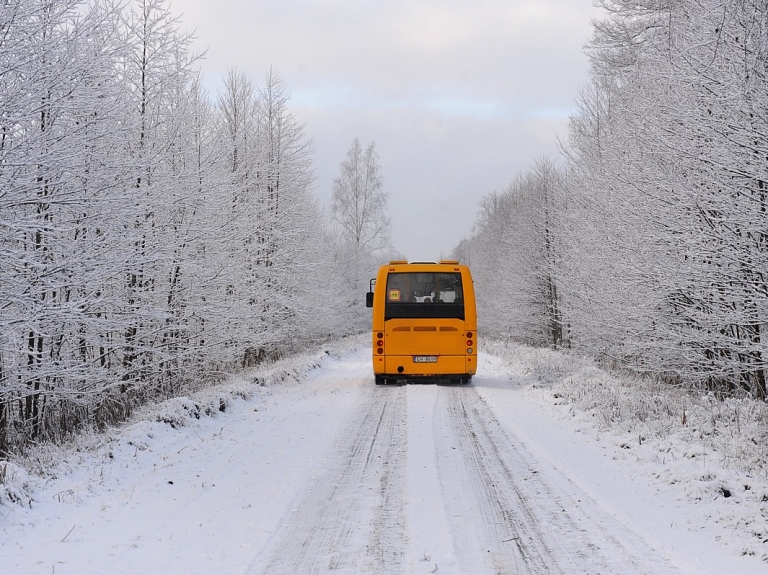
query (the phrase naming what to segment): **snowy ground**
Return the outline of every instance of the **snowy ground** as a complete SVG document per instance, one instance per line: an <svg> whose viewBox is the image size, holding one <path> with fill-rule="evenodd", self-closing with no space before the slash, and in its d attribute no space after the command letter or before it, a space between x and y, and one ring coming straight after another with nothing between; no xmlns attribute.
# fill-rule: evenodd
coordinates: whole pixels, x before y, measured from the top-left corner
<svg viewBox="0 0 768 575"><path fill-rule="evenodd" d="M367 347L353 342L329 348L331 353L300 357L191 398L167 401L106 436L88 437L69 449L40 455L62 459L51 478L36 479L9 463L0 467L0 574L215 573L427 573L754 574L767 572L765 534L768 483L728 465L727 461L669 434L644 441L628 435L626 428L610 428L568 395L575 389L541 375L541 358L488 346L495 355L481 354L478 374L470 386L418 385L374 387Z"/></svg>

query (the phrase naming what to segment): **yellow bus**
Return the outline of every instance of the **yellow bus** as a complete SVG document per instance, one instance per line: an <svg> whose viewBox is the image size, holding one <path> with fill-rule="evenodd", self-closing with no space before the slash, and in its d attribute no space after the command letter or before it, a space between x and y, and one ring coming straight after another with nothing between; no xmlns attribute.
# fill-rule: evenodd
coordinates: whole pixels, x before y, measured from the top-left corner
<svg viewBox="0 0 768 575"><path fill-rule="evenodd" d="M477 367L477 323L475 298L472 278L468 267L453 260L443 260L438 263L428 262L409 262L397 260L380 267L376 279L372 280L365 304L372 309L372 358L375 381L378 385L426 378L451 380L468 384Z"/></svg>

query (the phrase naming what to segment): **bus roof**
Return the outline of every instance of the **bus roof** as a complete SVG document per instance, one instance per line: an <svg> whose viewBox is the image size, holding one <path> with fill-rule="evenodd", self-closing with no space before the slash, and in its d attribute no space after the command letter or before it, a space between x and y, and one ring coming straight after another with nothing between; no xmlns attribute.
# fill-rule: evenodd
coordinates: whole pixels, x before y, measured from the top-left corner
<svg viewBox="0 0 768 575"><path fill-rule="evenodd" d="M410 265L439 265L435 262L427 261L415 261L410 263ZM409 265L409 262L406 260L391 260L388 265ZM459 260L440 260L439 264L448 265L459 265Z"/></svg>

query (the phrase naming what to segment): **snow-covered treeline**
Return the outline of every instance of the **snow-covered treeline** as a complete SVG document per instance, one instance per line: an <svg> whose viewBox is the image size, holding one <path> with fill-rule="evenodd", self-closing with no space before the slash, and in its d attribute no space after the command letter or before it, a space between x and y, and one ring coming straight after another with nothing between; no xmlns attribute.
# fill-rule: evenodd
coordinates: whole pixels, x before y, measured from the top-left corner
<svg viewBox="0 0 768 575"><path fill-rule="evenodd" d="M578 94L578 112L571 118L564 169L553 168L545 159L514 181L506 191L486 197L478 217L475 235L457 248L459 256L470 261L477 277L482 317L492 318L489 327L521 339L557 345L563 343L642 372L720 390L740 389L764 398L768 323L768 117L768 6L765 2L736 0L678 2L603 0L606 17L595 23L594 37L587 50L591 61L591 83Z"/></svg>
<svg viewBox="0 0 768 575"><path fill-rule="evenodd" d="M548 160L540 160L529 174L518 175L503 193L493 193L482 199L473 237L460 243L454 251L453 256L471 265L478 295L478 316L484 329L535 345L562 344L561 314L558 291L558 238L555 233L556 223L562 215L556 209L561 175L556 167Z"/></svg>
<svg viewBox="0 0 768 575"><path fill-rule="evenodd" d="M271 70L260 87L236 71L230 72L220 93L213 98L204 91L190 48L190 37L182 33L165 0L137 0L123 4L106 0L11 0L0 5L0 360L0 456L33 440L59 438L86 424L98 426L124 417L137 403L166 394L218 370L260 361L292 345L351 330L339 319L338 240L327 231L324 215L311 194L313 178L308 137L289 109L287 89L279 75Z"/></svg>

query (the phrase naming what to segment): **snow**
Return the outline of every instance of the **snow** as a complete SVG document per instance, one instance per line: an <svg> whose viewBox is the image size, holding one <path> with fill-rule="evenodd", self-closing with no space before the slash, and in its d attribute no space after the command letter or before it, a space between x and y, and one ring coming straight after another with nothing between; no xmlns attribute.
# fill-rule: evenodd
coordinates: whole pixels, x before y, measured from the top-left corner
<svg viewBox="0 0 768 575"><path fill-rule="evenodd" d="M442 496L441 479L437 468L435 443L433 436L432 413L437 391L436 386L414 385L408 387L409 405L408 420L409 424L408 437L418 437L424 439L413 447L409 445L408 462L408 482L407 491L410 495L408 502L408 521L410 536L409 555L411 559L411 573L424 572L424 566L417 563L446 566L456 564L456 557L452 552L451 531ZM425 401L409 401L417 395L424 396Z"/></svg>
<svg viewBox="0 0 768 575"><path fill-rule="evenodd" d="M678 462L678 480L670 482L659 479L659 468L664 466L650 448L627 449L623 435L611 435L600 430L584 413L573 410L567 403L557 400L550 391L525 386L526 376L504 367L495 361L496 373L507 373L511 385L519 386L527 401L518 401L520 393L508 393L509 387L482 389L482 393L494 407L494 412L502 424L508 426L536 454L551 465L591 497L604 510L622 523L640 532L648 545L672 560L676 567L687 573L765 573L768 566L755 561L735 559L741 551L748 534L719 528L713 518L722 513L722 505L734 505L713 493L707 500L694 500L687 496L689 491L696 488L704 475L714 477L712 462L707 466L691 459ZM750 506L739 510L744 521L761 514L760 506Z"/></svg>
<svg viewBox="0 0 768 575"><path fill-rule="evenodd" d="M359 340L345 340L314 353L286 359L190 397L177 398L144 410L122 427L84 437L66 447L40 450L37 464L46 474L32 474L17 462L0 463L0 573L325 573L489 573L496 572L754 574L768 572L766 534L768 483L753 452L740 459L706 435L693 433L690 426L650 417L640 424L600 416L619 390L627 396L623 405L642 405L643 386L628 386L591 364L552 352L489 344L480 357L479 371L471 386L417 385L382 387L373 385L368 348ZM759 408L742 403L740 424L743 437L763 437ZM689 415L696 421L698 407L691 402Z"/></svg>
<svg viewBox="0 0 768 575"><path fill-rule="evenodd" d="M754 556L768 562L768 472L764 447L768 426L768 407L764 402L732 398L721 401L709 395L690 394L674 388L660 388L652 383L612 376L597 368L588 360L579 361L553 352L517 346L492 345L494 352L509 359L502 371L509 374L510 382L523 386L530 401L549 413L558 426L566 426L577 445L564 449L560 433L549 442L549 454L569 461L563 467L588 477L590 485L601 491L615 491L622 477L632 480L625 488L633 497L623 498L616 492L605 498L625 513L632 512L632 520L645 522L648 533L657 533L666 546L697 564L697 572L728 573L726 566L718 567L721 547L727 546L732 554ZM605 470L607 480L580 467L579 460L585 451L600 453L613 464ZM514 406L505 404L498 417L508 419L513 412L517 422L527 417ZM652 496L665 502L655 513L648 513L643 503ZM541 450L546 443L549 434L539 431L532 445ZM690 540L692 530L697 532L709 542L697 548ZM532 427L511 422L523 434ZM606 411L621 412L621 416L605 417ZM758 565L758 572L768 571L766 565Z"/></svg>

